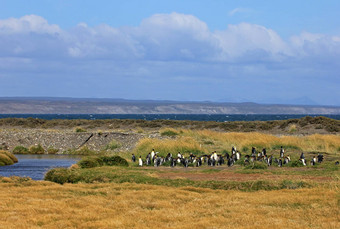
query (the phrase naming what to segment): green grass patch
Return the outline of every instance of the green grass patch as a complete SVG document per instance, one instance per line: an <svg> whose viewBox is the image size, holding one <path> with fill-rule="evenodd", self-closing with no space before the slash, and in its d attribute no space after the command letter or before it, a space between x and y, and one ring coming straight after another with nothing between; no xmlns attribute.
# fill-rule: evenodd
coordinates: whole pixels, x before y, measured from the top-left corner
<svg viewBox="0 0 340 229"><path fill-rule="evenodd" d="M179 133L173 130L166 130L161 132L161 136L167 136L171 137L179 135Z"/></svg>
<svg viewBox="0 0 340 229"><path fill-rule="evenodd" d="M18 162L18 160L13 154L9 152L4 150L0 150L0 166L11 165Z"/></svg>
<svg viewBox="0 0 340 229"><path fill-rule="evenodd" d="M178 187L197 187L214 189L250 191L267 190L292 189L311 187L313 185L305 182L284 180L285 181L274 181L260 180L243 182L229 181L231 182L209 180L197 181L186 179L163 179L148 175L149 171L141 169L120 167L101 167L86 169L77 169L73 170L61 168L51 170L46 174L45 179L51 181L62 184L65 183L76 183L81 182L88 183L105 182L122 183L129 182L127 183L147 184L167 186Z"/></svg>
<svg viewBox="0 0 340 229"><path fill-rule="evenodd" d="M245 165L244 169L252 169L263 170L268 168L268 165L264 163L260 162L255 162L253 163L248 164L250 165Z"/></svg>
<svg viewBox="0 0 340 229"><path fill-rule="evenodd" d="M43 154L45 153L45 149L39 144L37 145L31 146L29 149L29 153L32 154Z"/></svg>
<svg viewBox="0 0 340 229"><path fill-rule="evenodd" d="M12 152L15 154L28 154L29 152L29 151L26 147L22 146L16 146L13 150Z"/></svg>

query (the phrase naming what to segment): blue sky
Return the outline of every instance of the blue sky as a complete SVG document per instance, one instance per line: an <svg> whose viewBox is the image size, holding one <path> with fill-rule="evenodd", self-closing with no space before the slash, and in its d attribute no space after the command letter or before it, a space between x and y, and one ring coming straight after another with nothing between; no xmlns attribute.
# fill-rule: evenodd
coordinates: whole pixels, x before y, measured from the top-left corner
<svg viewBox="0 0 340 229"><path fill-rule="evenodd" d="M133 0L119 1L99 0L95 1L73 0L1 0L0 17L0 96L39 96L150 99L241 102L335 105L340 106L340 63L340 1L268 1L228 1L216 0L204 1L184 0L161 1L147 0L141 1Z"/></svg>

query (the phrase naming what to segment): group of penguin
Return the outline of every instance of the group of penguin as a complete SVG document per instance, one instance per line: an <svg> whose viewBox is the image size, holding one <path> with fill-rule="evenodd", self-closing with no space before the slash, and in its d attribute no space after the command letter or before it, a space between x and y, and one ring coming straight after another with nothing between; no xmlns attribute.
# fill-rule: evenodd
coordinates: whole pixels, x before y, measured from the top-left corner
<svg viewBox="0 0 340 229"><path fill-rule="evenodd" d="M153 164L156 167L160 166L166 163L172 167L174 167L177 165L181 165L187 167L191 165L199 167L205 164L209 166L220 166L226 163L229 167L234 165L235 162L241 159L241 153L233 146L231 150L231 155L227 152L223 155L219 154L215 151L208 155L197 156L191 153L189 157L184 157L179 151L176 158L170 153L165 157L158 156L159 152L155 152L154 148L146 157L144 161L141 157L141 155L138 159L138 166L148 165L148 166ZM281 145L280 153L280 157L277 159L273 157L273 155L268 156L265 148L262 149L262 151L257 153L255 147L252 147L251 155L245 155L244 164L246 165L258 161L263 162L270 166L274 163L279 167L281 167L285 164L288 164L291 160L289 155L285 156L285 151ZM313 157L310 163L312 166L323 161L323 154L319 154ZM306 160L304 153L301 153L299 161L305 166L307 165ZM136 162L136 156L132 153L132 162Z"/></svg>

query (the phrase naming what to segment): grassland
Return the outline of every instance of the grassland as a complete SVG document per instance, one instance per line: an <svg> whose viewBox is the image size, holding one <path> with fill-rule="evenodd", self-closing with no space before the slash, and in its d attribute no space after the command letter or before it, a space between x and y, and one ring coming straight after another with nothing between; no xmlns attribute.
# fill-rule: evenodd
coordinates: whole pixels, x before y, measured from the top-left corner
<svg viewBox="0 0 340 229"><path fill-rule="evenodd" d="M339 188L338 184L330 186L319 185L314 187L291 190L287 189L250 192L246 192L234 190L225 190L195 187L189 185L181 187L131 183L127 182L121 183L67 184L61 185L49 182L35 182L22 178L0 178L0 216L2 220L0 228L339 228L340 224L339 213L340 201Z"/></svg>
<svg viewBox="0 0 340 229"><path fill-rule="evenodd" d="M340 150L339 121L322 118L306 118L302 119L270 122L228 123L165 121L149 122L141 120L125 120L89 122L87 120L63 121L15 120L12 124L0 124L25 128L48 128L56 123L56 128L71 128L80 127L89 132L107 130L106 127L129 129L145 135L131 152L115 152L119 144L112 142L102 151L94 153L102 158L119 155L129 161L129 166L108 166L106 162L91 168L75 165L68 169L55 169L45 178L51 181L33 181L26 178L0 177L0 216L2 220L0 228L229 228L340 228L340 165L336 165L334 161L340 161ZM221 166L212 167L208 166L186 168L179 166L172 168L165 166L158 167L148 166L141 167L130 161L131 153L144 158L154 148L162 157L169 153L175 154L179 151L188 156L191 152L197 155L209 153L216 150L220 153L230 152L232 145L242 152L241 162L248 153L254 145L259 150L266 146L268 154L278 158L281 145L295 162L303 151L308 161L320 151L326 158L321 164L296 167L290 165L252 168L237 162L233 167ZM325 131L315 133L314 129Z"/></svg>

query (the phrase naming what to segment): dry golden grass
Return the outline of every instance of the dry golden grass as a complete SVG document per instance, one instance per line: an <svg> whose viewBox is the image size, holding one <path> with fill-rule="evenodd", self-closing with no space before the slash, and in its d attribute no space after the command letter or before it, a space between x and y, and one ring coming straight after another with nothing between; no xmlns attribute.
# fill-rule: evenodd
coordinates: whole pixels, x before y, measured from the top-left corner
<svg viewBox="0 0 340 229"><path fill-rule="evenodd" d="M208 130L204 130L196 131L181 129L183 135L194 139L198 142L203 142L207 140L211 140L214 141L216 146L210 146L210 148L218 147L222 149L226 149L230 150L232 146L236 146L238 149L242 149L244 147L251 148L251 146L256 146L270 148L268 149L277 147L281 145L289 147L298 148L304 151L319 151L326 152L334 154L339 154L340 144L340 135L323 135L317 134L305 136L275 136L273 135L255 132L248 133L234 132L219 132Z"/></svg>
<svg viewBox="0 0 340 229"><path fill-rule="evenodd" d="M70 184L60 185L48 182L14 181L10 178L0 178L0 205L1 229L14 228L336 228L340 228L339 195L339 189L321 188L290 190L248 192L215 190L190 187L184 187L180 188L137 184Z"/></svg>
<svg viewBox="0 0 340 229"><path fill-rule="evenodd" d="M201 146L194 138L190 137L182 136L182 137L174 139L152 139L148 138L140 140L137 145L134 151L137 156L141 155L141 156L145 157L152 149L154 149L159 152L164 156L168 153L176 154L178 152L198 152L196 151L208 152L206 149L201 147Z"/></svg>

